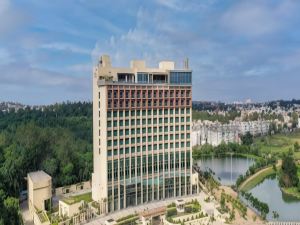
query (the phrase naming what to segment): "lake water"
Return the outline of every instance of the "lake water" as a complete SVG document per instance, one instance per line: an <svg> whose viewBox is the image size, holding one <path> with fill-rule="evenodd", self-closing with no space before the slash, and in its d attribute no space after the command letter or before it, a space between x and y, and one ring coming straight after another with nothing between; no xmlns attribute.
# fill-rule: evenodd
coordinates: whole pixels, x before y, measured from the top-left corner
<svg viewBox="0 0 300 225"><path fill-rule="evenodd" d="M270 211L268 215L267 214L267 219L271 221L275 220L273 216L273 211L275 211L279 214L279 218L276 220L283 221L300 221L300 201L282 193L279 187L278 180L274 177L269 177L252 189L250 191L254 197L258 198L259 200L268 204ZM249 167L255 163L254 159L240 157L230 156L224 157L205 157L201 159L196 161L197 164L203 171L211 169L215 173L214 175L215 179L219 180L222 185L230 185L235 184L236 180L240 175L245 174Z"/></svg>
<svg viewBox="0 0 300 225"><path fill-rule="evenodd" d="M269 206L270 212L267 216L267 220L274 220L272 211L278 212L279 216L278 221L300 221L300 201L288 196L281 192L279 187L278 180L274 176L272 177L266 178L263 182L259 184L250 191L254 197L258 198L259 200L268 204Z"/></svg>
<svg viewBox="0 0 300 225"><path fill-rule="evenodd" d="M202 171L208 170L210 169L215 173L214 176L216 180L219 180L222 185L230 185L235 184L236 181L239 176L245 174L249 167L254 164L255 161L253 159L249 158L233 156L227 156L223 157L205 157L196 161L198 166L200 167Z"/></svg>

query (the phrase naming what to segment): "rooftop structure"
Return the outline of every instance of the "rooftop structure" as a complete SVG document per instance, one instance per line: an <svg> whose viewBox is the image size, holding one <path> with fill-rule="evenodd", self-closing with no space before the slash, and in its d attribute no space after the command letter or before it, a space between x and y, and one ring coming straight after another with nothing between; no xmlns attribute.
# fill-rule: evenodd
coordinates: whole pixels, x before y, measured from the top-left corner
<svg viewBox="0 0 300 225"><path fill-rule="evenodd" d="M35 217L35 214L41 211L46 211L51 209L52 187L52 178L48 174L43 171L38 171L34 172L28 173L27 177L28 193L28 204L29 210L31 217L35 220L34 215Z"/></svg>

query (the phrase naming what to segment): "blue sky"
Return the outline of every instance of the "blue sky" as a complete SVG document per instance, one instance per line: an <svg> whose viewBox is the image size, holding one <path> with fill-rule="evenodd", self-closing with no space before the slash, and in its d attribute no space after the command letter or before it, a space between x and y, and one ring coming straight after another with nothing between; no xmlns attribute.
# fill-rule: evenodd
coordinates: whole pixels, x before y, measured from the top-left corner
<svg viewBox="0 0 300 225"><path fill-rule="evenodd" d="M182 66L184 58L188 57L193 71L193 100L211 100L231 102L250 98L255 101L299 98L300 72L300 0L245 0L241 1L227 0L155 0L151 1L129 0L100 0L53 0L49 1L33 0L0 0L0 101L16 101L28 104L48 104L65 101L91 100L91 76L92 66L101 54L110 54L114 66L128 66L131 59L146 59L149 66L156 66L159 60L174 60L178 67Z"/></svg>

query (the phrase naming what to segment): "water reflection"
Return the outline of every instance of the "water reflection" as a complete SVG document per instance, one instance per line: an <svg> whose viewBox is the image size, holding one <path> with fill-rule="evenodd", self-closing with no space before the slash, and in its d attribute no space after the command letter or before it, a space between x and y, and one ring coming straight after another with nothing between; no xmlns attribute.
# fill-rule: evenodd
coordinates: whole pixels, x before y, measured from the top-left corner
<svg viewBox="0 0 300 225"><path fill-rule="evenodd" d="M230 185L235 184L235 183L237 179L240 175L245 174L249 167L254 164L254 160L250 158L243 157L237 156L232 156L216 157L213 156L209 157L203 157L202 159L198 160L197 161L197 165L202 169L200 170L207 171L212 170L214 173L214 177L221 182L222 185Z"/></svg>

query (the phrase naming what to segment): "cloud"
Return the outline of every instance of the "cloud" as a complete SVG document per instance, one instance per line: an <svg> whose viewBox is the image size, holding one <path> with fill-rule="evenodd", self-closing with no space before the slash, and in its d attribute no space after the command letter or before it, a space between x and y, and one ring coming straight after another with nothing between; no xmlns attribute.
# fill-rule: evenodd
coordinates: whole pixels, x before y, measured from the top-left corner
<svg viewBox="0 0 300 225"><path fill-rule="evenodd" d="M6 37L11 34L16 32L18 28L28 20L28 16L22 11L18 9L13 6L10 0L1 0L0 3L0 30L1 36L0 34L0 39L2 39Z"/></svg>
<svg viewBox="0 0 300 225"><path fill-rule="evenodd" d="M91 51L90 49L83 48L72 44L70 43L57 42L53 43L42 44L40 47L40 48L45 49L59 51L63 51L76 53L90 55Z"/></svg>
<svg viewBox="0 0 300 225"><path fill-rule="evenodd" d="M255 0L251 1L242 1L237 4L230 7L224 14L221 19L221 23L223 27L238 34L247 36L248 37L259 37L259 36L271 34L280 30L284 27L289 20L290 16L294 13L296 8L299 6L296 1L274 1L272 4L272 1L260 0Z"/></svg>
<svg viewBox="0 0 300 225"><path fill-rule="evenodd" d="M8 64L8 65L0 67L1 72L0 81L0 96L5 100L13 98L16 100L29 104L34 104L59 102L72 99L75 100L87 100L91 99L91 86L90 77L77 77L32 67L25 64L22 65L18 64Z"/></svg>
<svg viewBox="0 0 300 225"><path fill-rule="evenodd" d="M67 67L67 70L71 72L74 72L80 74L84 73L85 75L86 73L90 74L92 73L92 69L93 67L92 63L86 63L84 64L75 64Z"/></svg>
<svg viewBox="0 0 300 225"><path fill-rule="evenodd" d="M14 60L10 54L7 49L3 48L0 48L0 65L7 64L13 62Z"/></svg>

